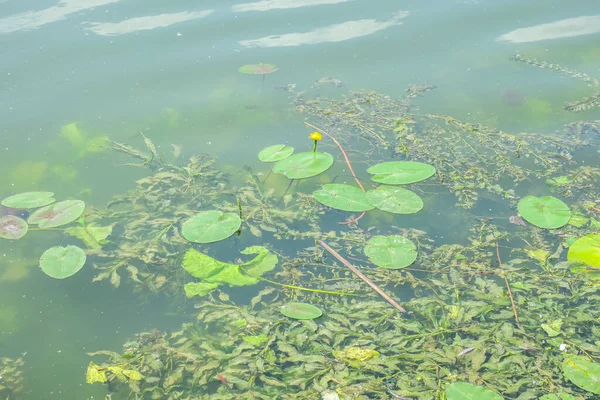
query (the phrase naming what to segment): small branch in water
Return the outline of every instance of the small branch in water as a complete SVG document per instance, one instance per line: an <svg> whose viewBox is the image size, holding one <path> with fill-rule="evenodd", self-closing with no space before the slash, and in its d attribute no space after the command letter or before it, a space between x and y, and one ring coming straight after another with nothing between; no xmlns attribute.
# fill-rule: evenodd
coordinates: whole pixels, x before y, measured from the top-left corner
<svg viewBox="0 0 600 400"><path fill-rule="evenodd" d="M366 213L367 212L362 212L359 216L349 221L345 222L341 222L338 224L343 225L347 225L358 222L361 218L363 218Z"/></svg>
<svg viewBox="0 0 600 400"><path fill-rule="evenodd" d="M511 289L509 283L509 282L505 275L504 278L505 282L511 302L512 309L517 323L518 324L520 324L516 307ZM496 253L500 268L502 268L502 262L500 257L499 248L498 242L496 242Z"/></svg>
<svg viewBox="0 0 600 400"><path fill-rule="evenodd" d="M350 269L354 273L378 293L382 297L387 301L400 312L404 313L406 310L401 306L393 299L388 295L367 277L355 267L346 260L322 240L318 240L318 243L344 265Z"/></svg>

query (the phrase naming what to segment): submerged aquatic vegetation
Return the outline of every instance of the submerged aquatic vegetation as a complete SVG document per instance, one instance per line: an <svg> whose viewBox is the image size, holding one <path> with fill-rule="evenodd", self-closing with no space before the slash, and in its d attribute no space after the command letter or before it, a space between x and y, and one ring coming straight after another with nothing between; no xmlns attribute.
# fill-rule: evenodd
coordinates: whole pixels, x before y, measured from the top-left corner
<svg viewBox="0 0 600 400"><path fill-rule="evenodd" d="M25 387L23 372L24 361L23 358L13 359L5 357L0 357L0 398L7 399L19 398L20 394L24 391Z"/></svg>

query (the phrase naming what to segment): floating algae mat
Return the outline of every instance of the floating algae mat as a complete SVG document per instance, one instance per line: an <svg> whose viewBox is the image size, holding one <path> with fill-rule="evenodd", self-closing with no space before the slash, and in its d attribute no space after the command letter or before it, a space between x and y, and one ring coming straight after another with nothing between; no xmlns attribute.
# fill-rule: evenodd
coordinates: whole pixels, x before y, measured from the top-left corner
<svg viewBox="0 0 600 400"><path fill-rule="evenodd" d="M596 241L600 227L600 169L580 165L577 152L599 138L573 133L564 137L523 134L515 135L441 115L422 114L412 105L412 98L433 88L412 86L403 100L367 91L350 92L343 100L303 97L290 89L296 109L312 122L296 128L306 136L306 150L281 142L257 151L257 164L236 173L236 185L211 155L194 156L181 163L169 162L145 136L146 151L112 141L109 146L136 159L151 172L132 191L116 197L86 221L93 226L112 226L121 233L120 241L105 240L86 252L94 256L95 279L135 290L142 298L157 292L188 299L196 307L179 331L144 331L124 344L123 350L91 352L87 383L107 384L114 395L142 399L513 399L592 399L600 395L599 284ZM430 221L440 214L456 215L457 222L445 230L429 231ZM480 216L476 210L480 202L496 205L501 215ZM349 153L350 144L357 140L369 143L365 151ZM290 181L284 194L275 190L274 181ZM392 160L377 155L392 151ZM249 297L238 301L241 290Z"/></svg>

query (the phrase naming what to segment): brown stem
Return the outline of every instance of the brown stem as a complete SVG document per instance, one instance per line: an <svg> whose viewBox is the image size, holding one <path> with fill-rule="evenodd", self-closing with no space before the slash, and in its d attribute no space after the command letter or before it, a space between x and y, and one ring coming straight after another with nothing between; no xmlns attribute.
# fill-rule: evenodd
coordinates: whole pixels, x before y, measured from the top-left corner
<svg viewBox="0 0 600 400"><path fill-rule="evenodd" d="M517 309L514 300L513 296L509 283L509 282L505 275L504 278L505 282L511 302L512 309L517 323L518 325L520 322L518 316ZM500 257L499 248L498 242L496 242L496 253L500 268L502 268L502 262Z"/></svg>
<svg viewBox="0 0 600 400"><path fill-rule="evenodd" d="M318 243L344 265L365 282L372 288L382 297L400 312L404 313L406 310L401 306L397 302L384 292L368 278L366 276L329 246L322 240L318 240Z"/></svg>

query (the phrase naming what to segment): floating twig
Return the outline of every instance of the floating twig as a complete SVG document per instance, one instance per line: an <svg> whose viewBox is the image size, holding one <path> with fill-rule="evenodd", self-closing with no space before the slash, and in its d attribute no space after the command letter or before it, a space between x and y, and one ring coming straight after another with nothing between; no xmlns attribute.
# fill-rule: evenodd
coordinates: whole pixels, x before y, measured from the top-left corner
<svg viewBox="0 0 600 400"><path fill-rule="evenodd" d="M509 282L506 276L504 276L505 283L507 288L508 292L511 302L512 309L517 323L518 325L520 322L518 316L517 309L514 300L512 292L510 287ZM502 262L500 257L499 248L498 242L496 242L496 253L500 268L502 268Z"/></svg>
<svg viewBox="0 0 600 400"><path fill-rule="evenodd" d="M355 267L346 260L338 253L334 250L322 240L318 240L318 243L338 260L347 267L355 274L365 282L372 288L382 297L400 312L404 313L406 310L401 306L374 283L367 277Z"/></svg>

